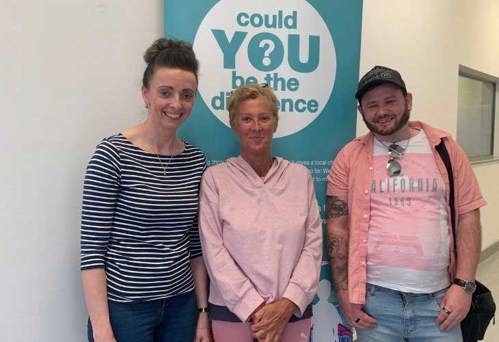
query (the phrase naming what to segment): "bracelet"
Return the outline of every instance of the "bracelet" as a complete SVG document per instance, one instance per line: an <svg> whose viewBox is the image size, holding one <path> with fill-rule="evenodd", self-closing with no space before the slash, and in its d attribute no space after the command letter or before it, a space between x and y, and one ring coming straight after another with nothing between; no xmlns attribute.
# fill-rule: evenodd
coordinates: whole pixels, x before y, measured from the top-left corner
<svg viewBox="0 0 499 342"><path fill-rule="evenodd" d="M208 307L202 307L197 309L198 313L209 313L209 311Z"/></svg>

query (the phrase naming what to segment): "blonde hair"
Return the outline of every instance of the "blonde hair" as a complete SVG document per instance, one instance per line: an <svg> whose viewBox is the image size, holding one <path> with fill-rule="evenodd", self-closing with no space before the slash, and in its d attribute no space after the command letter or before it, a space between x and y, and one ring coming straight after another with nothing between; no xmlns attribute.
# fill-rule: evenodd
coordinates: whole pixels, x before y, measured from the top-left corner
<svg viewBox="0 0 499 342"><path fill-rule="evenodd" d="M251 84L247 85L244 85L234 90L230 96L228 105L229 117L231 126L237 115L238 108L241 103L246 100L255 99L259 97L263 97L267 99L271 106L271 113L275 121L275 129L277 128L277 124L279 119L278 114L278 101L271 87L266 84Z"/></svg>

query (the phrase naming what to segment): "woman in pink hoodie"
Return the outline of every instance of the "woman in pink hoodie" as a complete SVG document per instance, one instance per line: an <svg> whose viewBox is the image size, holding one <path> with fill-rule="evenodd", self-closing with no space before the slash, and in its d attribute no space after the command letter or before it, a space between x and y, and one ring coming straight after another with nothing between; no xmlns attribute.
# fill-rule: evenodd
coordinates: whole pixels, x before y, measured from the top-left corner
<svg viewBox="0 0 499 342"><path fill-rule="evenodd" d="M244 342L256 339L263 342L278 341L309 341L312 311L311 303L318 286L322 248L322 236L321 221L314 191L312 179L307 167L271 155L272 138L278 123L277 98L267 85L246 85L235 90L230 99L229 106L230 124L240 143L240 154L208 169L202 179L200 202L200 230L204 257L211 280L209 302L215 340L219 342L232 341Z"/></svg>

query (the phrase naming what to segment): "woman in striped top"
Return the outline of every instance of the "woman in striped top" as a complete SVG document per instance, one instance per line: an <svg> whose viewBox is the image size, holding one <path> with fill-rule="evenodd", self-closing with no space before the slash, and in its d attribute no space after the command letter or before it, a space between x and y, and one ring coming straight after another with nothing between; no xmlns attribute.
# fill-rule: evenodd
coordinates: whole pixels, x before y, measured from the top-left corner
<svg viewBox="0 0 499 342"><path fill-rule="evenodd" d="M197 148L177 138L176 131L191 114L197 87L198 62L190 45L181 41L158 39L143 55L147 65L143 78L142 94L148 113L144 122L103 140L98 146L88 165L84 183L81 234L81 263L83 287L89 315L88 341L103 342L116 342L211 341L207 311L207 277L202 259L197 222L199 182L206 165L205 155Z"/></svg>

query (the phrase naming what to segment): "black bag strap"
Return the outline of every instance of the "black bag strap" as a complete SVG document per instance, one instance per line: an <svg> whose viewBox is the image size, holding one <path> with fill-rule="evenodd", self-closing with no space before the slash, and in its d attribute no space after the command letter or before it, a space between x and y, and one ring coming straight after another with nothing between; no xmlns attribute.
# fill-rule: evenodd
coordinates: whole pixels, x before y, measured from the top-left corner
<svg viewBox="0 0 499 342"><path fill-rule="evenodd" d="M472 307L466 317L461 323L463 341L475 342L484 338L485 331L492 317L493 317L493 324L495 324L495 313L496 307L490 290L484 285L478 281L476 281L477 289L472 297ZM447 170L449 181L449 203L451 214L451 224L452 228L455 254L457 255L456 228L456 213L454 193L454 179L450 157L443 139L441 139L440 143L436 145L436 149L440 156ZM476 315L484 315L483 311L486 311L485 315L489 315L484 318L483 316L477 318ZM474 311L474 316L469 314ZM476 311L482 311L479 313Z"/></svg>
<svg viewBox="0 0 499 342"><path fill-rule="evenodd" d="M449 199L449 203L451 215L451 223L453 236L454 246L454 250L457 254L456 235L456 213L454 193L454 179L453 174L452 167L449 154L443 139L441 139L440 143L435 147L441 158L447 170L449 182L449 192L450 190Z"/></svg>

